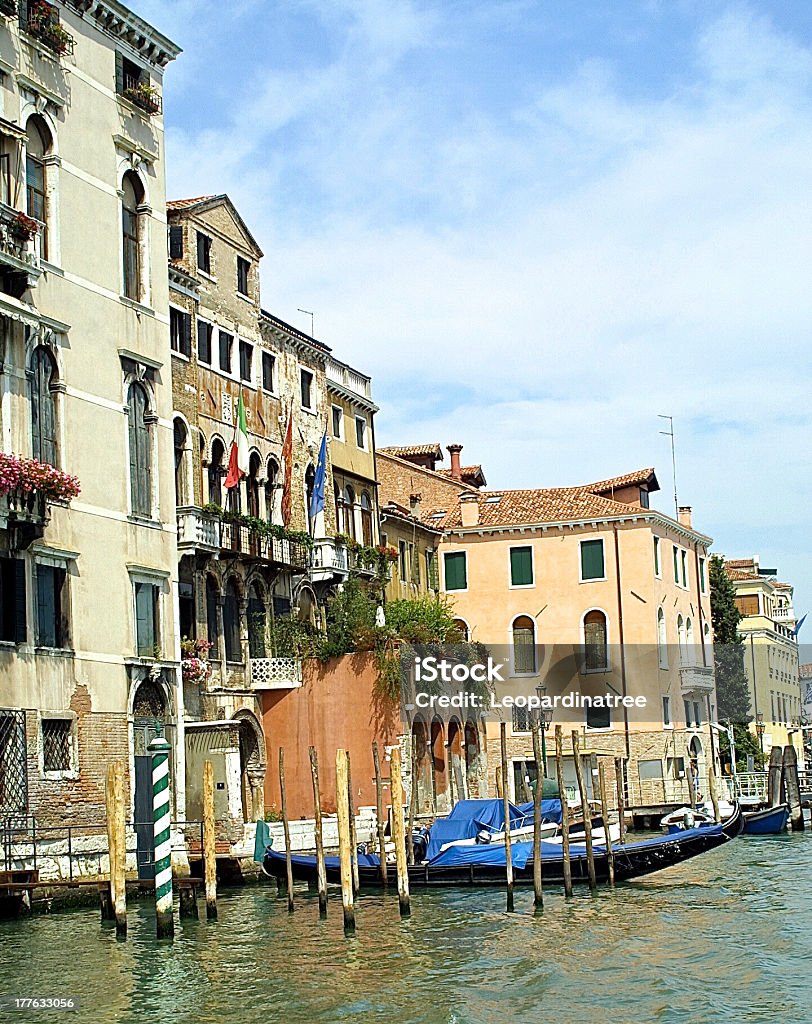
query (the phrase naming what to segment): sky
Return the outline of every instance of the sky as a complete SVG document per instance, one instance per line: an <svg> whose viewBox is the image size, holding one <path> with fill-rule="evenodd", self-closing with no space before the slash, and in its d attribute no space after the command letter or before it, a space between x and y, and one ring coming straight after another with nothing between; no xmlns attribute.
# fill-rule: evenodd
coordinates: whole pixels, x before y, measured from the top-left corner
<svg viewBox="0 0 812 1024"><path fill-rule="evenodd" d="M655 505L674 514L671 456L663 413L675 419L678 503L694 506L694 523L729 558L755 555L795 586L795 613L812 610L810 333L812 320L812 4L805 0L730 3L711 0L440 0L133 0L133 7L185 49L164 77L169 197L228 192L261 245L263 307L308 332L313 310L316 335L340 357L373 377L378 445L432 442L464 444L463 463L482 463L490 487L564 486L654 465L662 488Z"/></svg>

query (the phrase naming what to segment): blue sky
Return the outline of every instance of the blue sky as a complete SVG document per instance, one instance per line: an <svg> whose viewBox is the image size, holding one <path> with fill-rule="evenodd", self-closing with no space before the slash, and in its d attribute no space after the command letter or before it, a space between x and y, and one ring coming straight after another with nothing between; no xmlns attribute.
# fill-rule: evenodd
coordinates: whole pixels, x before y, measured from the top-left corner
<svg viewBox="0 0 812 1024"><path fill-rule="evenodd" d="M407 0L231 0L144 0L134 6L186 50L165 76L169 195L228 192L263 245L263 305L307 330L300 307L315 311L315 333L345 359L374 376L379 443L463 442L463 460L482 462L491 486L552 486L586 481L654 464L663 487L659 507L671 510L670 454L658 412L676 418L679 502L694 505L696 522L728 556L758 555L796 585L796 610L812 609L809 332L812 321L812 5L804 0L744 4L669 0L630 2L411 2Z"/></svg>

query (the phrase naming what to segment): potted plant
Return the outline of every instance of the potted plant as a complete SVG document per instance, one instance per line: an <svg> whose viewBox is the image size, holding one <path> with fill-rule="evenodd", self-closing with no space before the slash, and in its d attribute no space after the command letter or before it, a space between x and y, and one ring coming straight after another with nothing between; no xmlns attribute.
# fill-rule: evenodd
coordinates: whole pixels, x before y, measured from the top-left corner
<svg viewBox="0 0 812 1024"><path fill-rule="evenodd" d="M39 222L22 212L18 212L15 217L11 222L10 227L11 233L17 238L21 240L27 241L35 237L39 230Z"/></svg>
<svg viewBox="0 0 812 1024"><path fill-rule="evenodd" d="M181 668L183 681L200 685L205 683L210 676L212 667L208 659L210 651L213 645L208 640L184 638L181 642Z"/></svg>
<svg viewBox="0 0 812 1024"><path fill-rule="evenodd" d="M157 89L151 85L148 80L140 80L134 85L127 87L124 91L125 97L145 111L151 114L156 114L160 112L161 106L159 93Z"/></svg>
<svg viewBox="0 0 812 1024"><path fill-rule="evenodd" d="M43 0L35 0L29 5L27 27L29 32L37 38L50 49L59 54L64 54L70 49L73 43L73 38L59 23L57 9Z"/></svg>

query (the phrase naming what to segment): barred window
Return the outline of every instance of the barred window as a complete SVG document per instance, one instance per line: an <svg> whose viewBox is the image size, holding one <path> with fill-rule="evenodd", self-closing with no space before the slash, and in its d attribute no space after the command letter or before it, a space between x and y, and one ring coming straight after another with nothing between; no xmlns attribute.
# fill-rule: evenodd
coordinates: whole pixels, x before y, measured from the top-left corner
<svg viewBox="0 0 812 1024"><path fill-rule="evenodd" d="M536 670L535 631L533 620L527 616L520 616L514 620L512 630L514 650L514 673L519 674L534 674Z"/></svg>
<svg viewBox="0 0 812 1024"><path fill-rule="evenodd" d="M42 723L43 767L44 772L58 772L71 770L71 749L72 721L68 719L44 719Z"/></svg>
<svg viewBox="0 0 812 1024"><path fill-rule="evenodd" d="M530 710L526 707L513 706L512 711L512 733L529 733L531 730Z"/></svg>
<svg viewBox="0 0 812 1024"><path fill-rule="evenodd" d="M607 632L606 616L599 609L588 612L584 619L585 666L586 672L593 671L606 671L608 667Z"/></svg>

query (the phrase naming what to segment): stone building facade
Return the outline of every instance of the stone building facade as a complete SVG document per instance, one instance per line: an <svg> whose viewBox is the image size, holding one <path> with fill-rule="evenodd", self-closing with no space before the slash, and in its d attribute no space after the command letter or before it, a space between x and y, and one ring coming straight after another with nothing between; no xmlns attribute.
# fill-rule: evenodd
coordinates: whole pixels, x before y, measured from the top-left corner
<svg viewBox="0 0 812 1024"><path fill-rule="evenodd" d="M161 94L165 68L180 49L116 0L20 4L18 15L0 20L0 391L0 435L4 460L19 456L16 486L5 473L0 496L0 817L32 815L42 825L104 821L104 778L110 760L127 764L129 818L152 821L147 744L161 727L173 742L177 805L183 810L183 707L175 624L177 564L172 473L171 396L167 338L166 225ZM82 493L68 501L47 482L48 466L79 478Z"/></svg>

